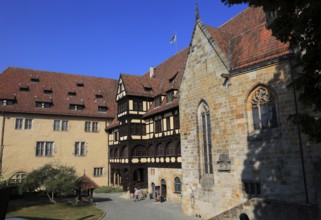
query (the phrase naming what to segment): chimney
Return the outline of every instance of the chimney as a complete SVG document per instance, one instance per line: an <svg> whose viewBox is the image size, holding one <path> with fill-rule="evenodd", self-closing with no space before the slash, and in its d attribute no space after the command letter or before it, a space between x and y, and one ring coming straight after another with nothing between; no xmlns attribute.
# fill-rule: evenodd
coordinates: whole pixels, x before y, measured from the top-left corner
<svg viewBox="0 0 321 220"><path fill-rule="evenodd" d="M149 74L150 72L149 76L150 74L150 78L152 78L154 74L154 67L152 65L150 68Z"/></svg>

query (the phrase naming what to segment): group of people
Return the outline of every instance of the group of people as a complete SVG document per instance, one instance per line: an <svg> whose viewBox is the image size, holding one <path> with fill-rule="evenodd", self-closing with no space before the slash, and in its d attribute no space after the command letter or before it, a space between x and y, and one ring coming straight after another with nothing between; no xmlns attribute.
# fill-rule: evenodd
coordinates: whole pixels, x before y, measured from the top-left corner
<svg viewBox="0 0 321 220"><path fill-rule="evenodd" d="M135 201L134 199L135 202L145 198L143 190L138 188L134 188L134 193Z"/></svg>

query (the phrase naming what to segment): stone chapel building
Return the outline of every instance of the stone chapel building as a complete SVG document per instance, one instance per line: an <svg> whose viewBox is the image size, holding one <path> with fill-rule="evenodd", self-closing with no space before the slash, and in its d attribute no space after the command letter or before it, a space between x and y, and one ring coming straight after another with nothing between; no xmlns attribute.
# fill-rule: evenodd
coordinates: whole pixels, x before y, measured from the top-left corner
<svg viewBox="0 0 321 220"><path fill-rule="evenodd" d="M304 137L300 138L297 127L287 120L289 115L301 110L296 108L294 91L286 87L291 81L297 72L291 61L291 55L288 44L281 43L271 35L271 31L266 28L266 16L262 9L250 7L218 28L211 27L203 23L197 11L195 26L190 44L185 68L179 92L182 169L182 209L186 214L207 219L234 208L239 207L235 212L247 212L251 219L263 219L257 205L253 205L252 209L248 212L242 208L242 204L253 197L258 197L298 203L316 203L314 176L312 164L320 159L320 145L309 144ZM216 219L229 219L221 217Z"/></svg>

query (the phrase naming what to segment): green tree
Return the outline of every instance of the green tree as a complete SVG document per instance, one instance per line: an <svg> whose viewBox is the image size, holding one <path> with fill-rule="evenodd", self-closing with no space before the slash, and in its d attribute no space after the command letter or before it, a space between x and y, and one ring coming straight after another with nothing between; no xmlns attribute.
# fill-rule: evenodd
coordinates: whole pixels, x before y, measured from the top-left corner
<svg viewBox="0 0 321 220"><path fill-rule="evenodd" d="M22 186L24 192L25 191L32 192L40 190L44 190L48 197L51 202L56 204L55 196L65 196L74 190L76 187L75 183L77 179L76 173L74 168L66 166L58 165L47 164L33 171L27 175Z"/></svg>
<svg viewBox="0 0 321 220"><path fill-rule="evenodd" d="M295 124L300 125L301 130L305 133L309 135L310 139L320 143L321 141L321 61L321 21L320 17L321 7L321 0L271 0L267 1L263 0L220 0L225 4L230 6L236 4L246 3L255 7L263 7L264 12L276 12L277 16L271 23L268 28L272 29L272 34L278 39L283 42L288 42L295 58L296 66L302 68L302 74L296 76L293 81L289 86L299 91L299 101L312 110L304 112L300 110L299 114L293 115L290 118Z"/></svg>

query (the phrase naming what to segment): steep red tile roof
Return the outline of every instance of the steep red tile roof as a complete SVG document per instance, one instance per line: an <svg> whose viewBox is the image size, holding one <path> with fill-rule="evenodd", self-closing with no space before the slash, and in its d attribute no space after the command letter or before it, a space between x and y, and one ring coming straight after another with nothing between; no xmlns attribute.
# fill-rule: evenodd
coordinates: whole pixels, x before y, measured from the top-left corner
<svg viewBox="0 0 321 220"><path fill-rule="evenodd" d="M170 89L179 89L183 74L187 57L188 49L190 48L185 48L159 65L154 68L154 73L152 77L154 79L158 79L159 83L158 87L161 88L161 93L164 94ZM148 78L149 78L150 74L149 70L144 76Z"/></svg>
<svg viewBox="0 0 321 220"><path fill-rule="evenodd" d="M265 27L265 14L262 8L249 7L239 14L218 28L216 28L205 25L206 28L225 56L229 60L230 69L233 70L245 67L275 58L285 55L289 53L289 45L281 42L272 36L272 32Z"/></svg>
<svg viewBox="0 0 321 220"><path fill-rule="evenodd" d="M160 91L159 84L160 84L158 79L143 77L145 76L137 76L125 74L121 74L121 77L123 81L125 90L127 95L139 96L143 96L152 97L160 93L161 89Z"/></svg>
<svg viewBox="0 0 321 220"><path fill-rule="evenodd" d="M63 115L96 117L103 118L114 118L116 114L116 107L115 96L118 83L117 80L76 75L26 69L8 67L0 76L0 99L15 99L16 103L11 106L0 106L0 111L27 113ZM49 108L37 108L35 102L51 102L52 106ZM84 110L70 110L69 108L70 104L84 105ZM107 112L98 112L98 106L105 106L108 108ZM31 78L38 78L39 81L33 82ZM75 93L73 97L67 94L70 92ZM25 88L24 90L28 89L30 91L21 91L21 87ZM96 96L98 94L103 96L98 99Z"/></svg>
<svg viewBox="0 0 321 220"><path fill-rule="evenodd" d="M160 106L156 107L155 106L155 102L152 104L149 110L143 117L144 118L150 117L151 116L165 111L168 110L172 109L179 106L178 101L178 100L176 97L172 102L168 103L166 101L166 97L161 104Z"/></svg>

